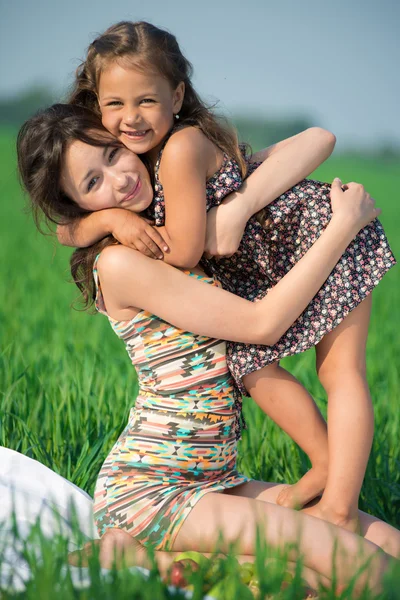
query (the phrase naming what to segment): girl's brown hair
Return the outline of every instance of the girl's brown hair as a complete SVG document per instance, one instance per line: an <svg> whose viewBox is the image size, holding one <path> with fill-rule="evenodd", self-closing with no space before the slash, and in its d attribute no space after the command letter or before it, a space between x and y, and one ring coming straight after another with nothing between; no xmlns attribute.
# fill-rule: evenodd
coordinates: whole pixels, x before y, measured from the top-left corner
<svg viewBox="0 0 400 600"><path fill-rule="evenodd" d="M66 151L70 143L77 140L93 146L121 146L119 142L105 130L97 116L85 107L65 104L56 104L32 117L21 127L17 139L18 166L21 182L29 196L34 221L39 230L44 233L43 224L51 230L51 224L59 224L72 223L90 213L66 195L61 186L61 175ZM96 256L104 247L117 242L111 235L90 247L75 250L70 260L71 273L76 284L82 293L85 307L89 307L93 302L95 295L95 288L93 278L93 264Z"/></svg>
<svg viewBox="0 0 400 600"><path fill-rule="evenodd" d="M72 103L85 106L99 114L97 94L100 77L105 67L114 62L137 68L143 71L156 73L164 77L174 90L181 81L185 83L185 93L182 107L179 114L179 126L196 126L218 147L230 157L235 159L240 167L243 178L246 174L246 162L238 143L236 132L227 122L214 114L211 109L200 98L193 87L191 80L193 69L191 63L183 56L176 38L172 34L149 23L123 21L110 27L89 46L86 59L77 69L75 87L69 100Z"/></svg>

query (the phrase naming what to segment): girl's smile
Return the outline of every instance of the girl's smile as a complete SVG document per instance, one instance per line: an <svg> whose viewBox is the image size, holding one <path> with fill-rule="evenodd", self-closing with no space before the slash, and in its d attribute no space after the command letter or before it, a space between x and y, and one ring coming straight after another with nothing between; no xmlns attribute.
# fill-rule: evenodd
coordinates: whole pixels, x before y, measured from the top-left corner
<svg viewBox="0 0 400 600"><path fill-rule="evenodd" d="M93 146L76 140L71 143L66 152L61 181L65 193L81 207L90 211L109 208L120 207L139 213L146 209L151 203L153 196L153 192L147 170L141 160L136 155L125 148L106 146Z"/></svg>
<svg viewBox="0 0 400 600"><path fill-rule="evenodd" d="M102 118L103 125L130 150L138 154L148 153L151 159L155 159L166 136L174 124L174 115L178 113L182 105L184 94L184 84L180 83L174 91L170 83L160 75L153 74L147 75L142 72L131 67L123 67L115 61L102 72L99 80L98 97Z"/></svg>

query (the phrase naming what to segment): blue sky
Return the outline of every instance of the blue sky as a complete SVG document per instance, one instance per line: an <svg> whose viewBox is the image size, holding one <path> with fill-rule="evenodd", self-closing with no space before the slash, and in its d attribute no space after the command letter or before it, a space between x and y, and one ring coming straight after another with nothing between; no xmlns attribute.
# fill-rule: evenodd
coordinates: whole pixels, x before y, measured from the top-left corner
<svg viewBox="0 0 400 600"><path fill-rule="evenodd" d="M89 2L84 0L0 0L0 95L9 95L35 83L49 84L60 94L71 84L74 70L92 39L111 24L120 20L148 20L173 32L195 69L195 85L202 96L209 100L218 99L228 114L239 111L254 115L281 116L298 113L311 116L315 123L331 129L337 136L340 145L374 144L382 140L393 140L400 145L400 3L396 0L303 0L154 0L146 3L127 0Z"/></svg>

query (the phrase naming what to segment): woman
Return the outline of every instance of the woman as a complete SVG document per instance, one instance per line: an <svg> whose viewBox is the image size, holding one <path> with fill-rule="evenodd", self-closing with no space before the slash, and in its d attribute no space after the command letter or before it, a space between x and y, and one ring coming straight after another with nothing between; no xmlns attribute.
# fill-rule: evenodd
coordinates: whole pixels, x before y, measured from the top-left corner
<svg viewBox="0 0 400 600"><path fill-rule="evenodd" d="M351 184L344 193L336 180L331 191L333 218L317 242L261 302L252 303L226 292L196 269L187 274L108 239L91 248L76 251L72 260L73 277L89 302L95 298L97 309L107 315L114 330L124 341L138 372L140 392L126 428L103 465L96 487L95 520L104 541L103 562L110 562L114 545L129 552L137 542L167 551L194 549L212 553L221 531L225 540L221 550L240 537L239 550L243 555L254 555L256 524L262 525L267 542L277 548L297 541L310 579L316 574L327 582L332 576L333 560L339 582L344 584L368 557L371 567L359 577L359 586L367 581L377 589L389 558L377 552L377 544L394 557L400 554L400 532L375 518L361 512L360 519L364 539L314 518L274 505L282 486L249 480L236 471L236 436L240 406L225 362L225 344L219 338L251 343L275 343L312 299L356 233L380 213L367 193L357 184ZM41 213L55 222L72 219L88 210L88 191L95 179L97 198L108 206L147 207L152 199L151 187L146 169L137 156L122 148L101 126L93 115L80 107L56 105L23 125L18 141L19 170L38 220Z"/></svg>

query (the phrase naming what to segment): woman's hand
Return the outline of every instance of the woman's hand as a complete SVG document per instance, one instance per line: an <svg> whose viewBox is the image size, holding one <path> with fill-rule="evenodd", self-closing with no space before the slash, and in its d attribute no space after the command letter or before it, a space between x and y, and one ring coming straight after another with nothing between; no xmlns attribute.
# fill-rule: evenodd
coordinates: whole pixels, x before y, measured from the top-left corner
<svg viewBox="0 0 400 600"><path fill-rule="evenodd" d="M372 221L380 215L381 209L375 207L375 202L367 192L362 184L352 182L343 186L339 178L335 178L332 184L330 196L332 209L332 220L341 220L342 224L349 227L355 236L358 232Z"/></svg>
<svg viewBox="0 0 400 600"><path fill-rule="evenodd" d="M134 249L151 258L161 259L165 256L162 254L170 249L156 227L152 226L152 222L130 211L121 209L113 209L112 218L110 225L110 231L116 240L117 240L123 245Z"/></svg>
<svg viewBox="0 0 400 600"><path fill-rule="evenodd" d="M217 207L213 207L207 214L206 234L205 245L205 254L206 258L215 257L230 257L236 252L240 244L244 231L249 216L244 202L235 202L235 194L230 194L229 198Z"/></svg>

